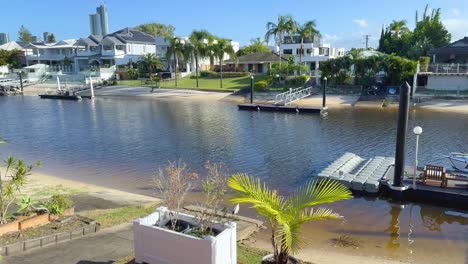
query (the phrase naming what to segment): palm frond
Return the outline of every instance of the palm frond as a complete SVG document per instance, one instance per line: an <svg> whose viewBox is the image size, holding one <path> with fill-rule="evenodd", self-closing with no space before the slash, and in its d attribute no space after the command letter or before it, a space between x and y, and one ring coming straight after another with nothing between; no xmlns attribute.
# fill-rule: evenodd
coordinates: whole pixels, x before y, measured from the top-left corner
<svg viewBox="0 0 468 264"><path fill-rule="evenodd" d="M302 210L307 207L322 204L335 202L352 198L352 194L350 190L342 184L334 180L327 179L325 180L311 181L307 184L297 189L289 198L289 200L293 206L291 207L297 210Z"/></svg>
<svg viewBox="0 0 468 264"><path fill-rule="evenodd" d="M228 181L228 186L237 191L239 195L230 199L231 203L248 203L252 204L254 208L256 208L259 213L270 219L276 219L280 215L284 208L284 199L280 196L274 191L268 189L265 185L261 183L259 179L255 179L249 175L243 174L234 174Z"/></svg>

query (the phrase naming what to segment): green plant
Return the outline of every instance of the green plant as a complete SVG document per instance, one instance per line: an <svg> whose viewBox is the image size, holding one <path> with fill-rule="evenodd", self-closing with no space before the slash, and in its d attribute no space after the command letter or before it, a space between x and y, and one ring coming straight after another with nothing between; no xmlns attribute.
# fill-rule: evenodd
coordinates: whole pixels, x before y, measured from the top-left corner
<svg viewBox="0 0 468 264"><path fill-rule="evenodd" d="M388 98L386 98L383 100L382 107L388 107L390 104L390 102Z"/></svg>
<svg viewBox="0 0 468 264"><path fill-rule="evenodd" d="M55 194L43 205L50 213L54 214L59 215L63 214L64 210L73 206L73 202L68 195L60 194Z"/></svg>
<svg viewBox="0 0 468 264"><path fill-rule="evenodd" d="M20 193L26 182L27 178L30 174L34 166L32 165L28 165L22 160L17 160L15 157L9 156L5 162L5 167L4 171L0 171L0 223L3 224L7 223L7 218L8 210L12 203L16 201L19 193ZM35 166L41 166L41 162L37 162Z"/></svg>
<svg viewBox="0 0 468 264"><path fill-rule="evenodd" d="M272 230L271 240L275 262L279 264L286 264L290 254L294 254L299 251L304 242L301 238L301 229L303 224L309 221L331 219L340 219L343 217L329 209L323 208L310 208L313 206L340 201L352 198L351 192L345 186L338 182L330 180L311 181L305 185L299 188L289 197L285 197L278 195L277 191L268 189L266 185L259 180L244 174L235 174L228 180L228 185L237 192L235 196L229 200L233 203L251 203L258 213L267 218Z"/></svg>
<svg viewBox="0 0 468 264"><path fill-rule="evenodd" d="M29 196L24 196L26 197L22 197L21 201L18 203L17 204L19 207L20 208L16 211L19 213L25 211L26 211L26 215L27 214L33 210L37 209L33 206L38 202Z"/></svg>
<svg viewBox="0 0 468 264"><path fill-rule="evenodd" d="M265 92L269 90L269 86L267 82L268 81L258 81L254 83L254 90L257 91L261 92Z"/></svg>
<svg viewBox="0 0 468 264"><path fill-rule="evenodd" d="M299 76L288 79L287 82L289 86L300 87L304 86L305 82L309 79L309 76L307 75L301 75L303 76Z"/></svg>
<svg viewBox="0 0 468 264"><path fill-rule="evenodd" d="M139 73L138 69L133 68L129 68L127 71L127 73L130 79L135 80L138 78Z"/></svg>
<svg viewBox="0 0 468 264"><path fill-rule="evenodd" d="M188 172L186 164L181 161L177 162L169 162L165 169L159 169L159 173L153 178L152 185L155 190L160 193L169 210L171 210L175 213L170 214L171 229L176 231L178 216L183 206L183 204L186 194L194 189L194 181L199 178L197 174Z"/></svg>

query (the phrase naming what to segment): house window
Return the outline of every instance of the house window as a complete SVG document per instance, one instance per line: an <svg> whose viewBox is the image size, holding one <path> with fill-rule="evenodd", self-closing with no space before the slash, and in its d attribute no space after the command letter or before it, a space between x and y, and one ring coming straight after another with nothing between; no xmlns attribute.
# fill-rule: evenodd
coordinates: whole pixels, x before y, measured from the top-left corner
<svg viewBox="0 0 468 264"><path fill-rule="evenodd" d="M104 46L104 50L112 50L113 48L113 46L111 45L104 45L103 48Z"/></svg>
<svg viewBox="0 0 468 264"><path fill-rule="evenodd" d="M96 46L91 46L90 49L90 51L94 51L93 52L98 50L98 47Z"/></svg>
<svg viewBox="0 0 468 264"><path fill-rule="evenodd" d="M283 54L292 54L292 49L284 49L283 52Z"/></svg>
<svg viewBox="0 0 468 264"><path fill-rule="evenodd" d="M304 54L304 50L302 49L303 50L299 49L296 49L296 54L298 54L298 55L302 53L303 56Z"/></svg>
<svg viewBox="0 0 468 264"><path fill-rule="evenodd" d="M121 45L116 45L116 49L119 50L123 50L123 46Z"/></svg>
<svg viewBox="0 0 468 264"><path fill-rule="evenodd" d="M313 53L312 52L312 49L306 49L306 53L309 54Z"/></svg>

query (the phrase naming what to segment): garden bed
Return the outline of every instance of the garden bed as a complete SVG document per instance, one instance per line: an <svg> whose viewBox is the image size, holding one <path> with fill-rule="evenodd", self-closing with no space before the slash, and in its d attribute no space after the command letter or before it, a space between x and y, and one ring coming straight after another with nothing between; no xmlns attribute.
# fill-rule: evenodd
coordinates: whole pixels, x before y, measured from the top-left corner
<svg viewBox="0 0 468 264"><path fill-rule="evenodd" d="M46 246L64 241L81 237L81 236L97 232L99 229L99 225L94 220L79 216L62 216L62 217L45 225L11 233L0 236L0 253L3 255L14 255L32 249Z"/></svg>

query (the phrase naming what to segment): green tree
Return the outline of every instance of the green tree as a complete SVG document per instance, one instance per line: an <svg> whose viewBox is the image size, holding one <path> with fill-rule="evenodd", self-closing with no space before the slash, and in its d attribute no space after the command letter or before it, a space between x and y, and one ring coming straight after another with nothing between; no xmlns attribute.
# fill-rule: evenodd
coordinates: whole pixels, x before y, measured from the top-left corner
<svg viewBox="0 0 468 264"><path fill-rule="evenodd" d="M231 46L231 41L227 39L218 39L217 43L214 46L214 48L215 54L219 61L220 71L220 88L223 88L223 75L222 77L223 71L223 63L225 54L228 54L231 58L235 57L235 52L232 45Z"/></svg>
<svg viewBox="0 0 468 264"><path fill-rule="evenodd" d="M429 6L427 4L426 6L421 20L419 20L417 10L416 13L416 25L413 36L413 53L409 58L416 59L421 56L430 56L430 48L439 48L445 46L449 44L451 40L451 34L447 30L443 24L440 18L441 14L441 8L433 9L429 16L428 11Z"/></svg>
<svg viewBox="0 0 468 264"><path fill-rule="evenodd" d="M17 200L19 194L26 183L27 178L30 174L33 168L33 165L28 165L22 160L18 160L11 156L6 159L4 166L4 172L0 174L0 224L4 224L7 223L7 216L9 211L9 207ZM40 166L40 163L37 163L37 166Z"/></svg>
<svg viewBox="0 0 468 264"><path fill-rule="evenodd" d="M156 69L160 69L164 66L160 58L156 55L152 53L148 53L144 55L143 55L138 62L139 67L144 71L148 72L148 75L150 79L152 78L153 70Z"/></svg>
<svg viewBox="0 0 468 264"><path fill-rule="evenodd" d="M174 35L175 27L171 25L169 25L158 23L145 23L134 27L134 29L148 34L153 36L154 37L158 36L163 37L170 38Z"/></svg>
<svg viewBox="0 0 468 264"><path fill-rule="evenodd" d="M316 24L315 20L310 20L312 21L308 21L301 25L297 25L297 32L301 39L301 44L299 60L299 64L302 64L302 56L304 52L304 40L309 39L312 43L315 36L320 36L320 32L316 29ZM298 73L301 74L301 72Z"/></svg>
<svg viewBox="0 0 468 264"><path fill-rule="evenodd" d="M7 65L12 68L19 68L21 65L20 57L24 55L23 54L22 51L15 49L13 50L0 50L0 66Z"/></svg>
<svg viewBox="0 0 468 264"><path fill-rule="evenodd" d="M170 66L171 65L172 65L171 61L175 62L174 63L175 83L175 87L178 87L178 78L177 73L179 65L179 57L183 57L183 51L185 43L185 40L182 39L177 37L173 37L169 39L170 43L166 53L166 60Z"/></svg>
<svg viewBox="0 0 468 264"><path fill-rule="evenodd" d="M49 38L48 41L50 43L55 43L56 41L55 35L52 33Z"/></svg>
<svg viewBox="0 0 468 264"><path fill-rule="evenodd" d="M194 30L191 34L189 38L192 46L192 50L194 55L196 71L196 86L198 89L199 85L199 62L200 58L204 57L207 55L208 49L207 50L208 43L208 39L212 37L212 36L208 31L204 30Z"/></svg>
<svg viewBox="0 0 468 264"><path fill-rule="evenodd" d="M407 26L407 21L405 20L393 20L389 27L390 30L393 36L397 38L400 38L402 35L407 34L411 32Z"/></svg>
<svg viewBox="0 0 468 264"><path fill-rule="evenodd" d="M29 42L27 43L32 42L32 35L30 31L23 25L20 28L19 32L18 30L18 41Z"/></svg>
<svg viewBox="0 0 468 264"><path fill-rule="evenodd" d="M258 213L267 218L271 228L271 240L275 263L282 264L286 264L290 255L298 253L304 243L301 237L301 230L304 223L316 220L340 219L343 217L329 209L323 208L311 208L318 205L331 203L352 198L352 194L345 186L338 182L329 180L311 181L305 185L299 188L288 197L280 196L277 191L268 189L266 185L259 180L244 174L236 174L229 179L228 185L237 192L234 197L229 200L233 203L245 203L252 204Z"/></svg>
<svg viewBox="0 0 468 264"><path fill-rule="evenodd" d="M270 50L260 38L256 38L251 40L249 45L239 50L236 54L237 56L241 56L254 53L266 53L270 52Z"/></svg>
<svg viewBox="0 0 468 264"><path fill-rule="evenodd" d="M281 60L281 46L283 41L286 33L290 38L297 30L296 23L293 18L289 15L279 15L276 22L268 22L266 26L267 30L265 36L265 40L268 44L270 38L274 38L279 47L279 63ZM280 62L279 67L281 68L281 63Z"/></svg>

